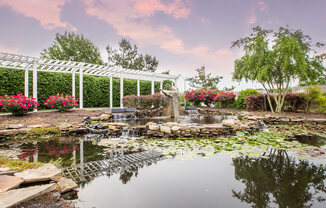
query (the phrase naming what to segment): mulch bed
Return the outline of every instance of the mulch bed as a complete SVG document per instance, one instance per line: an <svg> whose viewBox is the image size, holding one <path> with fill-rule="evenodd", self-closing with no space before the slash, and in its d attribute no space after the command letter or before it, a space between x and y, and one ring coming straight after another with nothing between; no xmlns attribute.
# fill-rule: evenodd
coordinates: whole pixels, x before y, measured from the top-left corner
<svg viewBox="0 0 326 208"><path fill-rule="evenodd" d="M51 126L55 126L59 124L60 123L65 123L63 122L70 123L81 123L84 117L88 117L89 116L91 117L98 116L108 111L107 109L99 110L85 110L75 109L77 110L72 110L64 113L56 112L58 111L42 112L43 111L38 112L28 113L27 115L19 117L15 117L11 115L1 115L0 113L0 129L4 129L6 125L11 124L23 124L26 126L30 125L43 124L50 124Z"/></svg>
<svg viewBox="0 0 326 208"><path fill-rule="evenodd" d="M60 123L68 122L66 123L81 123L84 117L89 117L87 116L93 117L98 116L104 113L108 112L108 109L96 110L85 110L75 109L77 110L72 110L65 113L61 113L56 111L46 112L42 112L42 111L34 113L28 113L27 115L19 117L15 117L11 115L0 115L0 129L4 129L6 125L11 124L23 124L26 126L30 125L43 124L49 124L54 127ZM326 114L320 113L294 113L290 112L282 113L260 112L249 112L252 114L258 116L269 115L287 117L296 117L309 118L326 119ZM238 113L244 110L236 109L220 108L208 107L199 107L202 109L208 109L212 111L227 112Z"/></svg>

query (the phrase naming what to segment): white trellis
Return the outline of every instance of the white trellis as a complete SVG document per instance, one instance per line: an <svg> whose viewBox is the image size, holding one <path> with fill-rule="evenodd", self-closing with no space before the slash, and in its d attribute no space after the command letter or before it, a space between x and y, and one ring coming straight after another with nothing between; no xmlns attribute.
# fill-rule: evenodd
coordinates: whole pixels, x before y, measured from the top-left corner
<svg viewBox="0 0 326 208"><path fill-rule="evenodd" d="M45 59L13 54L4 53L0 52L0 68L14 69L25 70L25 96L29 96L28 88L29 84L28 81L29 71L32 70L33 74L33 98L37 98L37 72L45 72L68 73L72 74L72 95L75 96L75 75L79 73L79 103L81 110L83 107L83 75L88 75L106 77L110 78L110 108L113 108L113 103L112 78L120 78L120 107L123 107L122 99L123 97L123 79L133 79L137 80L137 95L140 95L140 80L151 81L151 93L154 94L154 82L160 82L160 87L163 88L163 80L170 80L177 83L179 76L162 74L150 72L127 69L111 65L101 65L79 62Z"/></svg>

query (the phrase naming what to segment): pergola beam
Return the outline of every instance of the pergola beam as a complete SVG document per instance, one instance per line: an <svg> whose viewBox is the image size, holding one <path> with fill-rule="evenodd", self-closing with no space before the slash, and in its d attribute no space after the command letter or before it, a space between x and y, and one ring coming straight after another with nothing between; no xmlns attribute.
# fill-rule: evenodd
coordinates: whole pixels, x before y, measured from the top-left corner
<svg viewBox="0 0 326 208"><path fill-rule="evenodd" d="M24 92L25 96L29 96L29 70L33 71L33 97L37 99L37 72L45 72L68 73L72 74L72 95L76 97L76 82L75 78L76 74L79 74L79 100L80 108L83 109L83 75L87 75L105 77L110 77L110 107L113 108L113 85L112 83L113 77L120 78L120 106L123 107L123 79L137 79L137 95L140 95L140 80L151 81L151 93L155 94L155 86L154 82L160 82L160 86L162 89L164 80L175 80L175 84L179 76L162 74L151 72L128 69L112 65L101 65L78 62L57 60L47 59L43 59L20 55L4 53L0 52L0 68L24 70L25 72L25 87Z"/></svg>

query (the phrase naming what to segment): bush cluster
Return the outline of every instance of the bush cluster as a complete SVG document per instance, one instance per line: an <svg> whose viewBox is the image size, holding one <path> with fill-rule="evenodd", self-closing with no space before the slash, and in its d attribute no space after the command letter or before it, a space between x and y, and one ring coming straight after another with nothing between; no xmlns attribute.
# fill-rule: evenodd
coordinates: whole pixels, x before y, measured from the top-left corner
<svg viewBox="0 0 326 208"><path fill-rule="evenodd" d="M189 102L193 103L193 105L198 106L200 106L203 102L206 106L210 106L215 103L220 103L225 107L226 105L234 102L236 95L232 92L226 92L214 90L210 90L198 89L197 90L193 90L186 93L185 92L184 98Z"/></svg>
<svg viewBox="0 0 326 208"><path fill-rule="evenodd" d="M63 96L63 94L56 93L58 94L54 95L51 95L43 104L53 109L57 109L60 112L65 112L75 107L78 107L77 99L74 97L70 95L67 95Z"/></svg>
<svg viewBox="0 0 326 208"><path fill-rule="evenodd" d="M155 93L154 95L143 95L139 96L133 95L124 96L123 101L124 106L127 107L133 107L139 109L145 109L158 108L166 106L168 103L168 98L165 96L159 93Z"/></svg>
<svg viewBox="0 0 326 208"><path fill-rule="evenodd" d="M72 90L72 74L60 73L38 72L38 101L40 104L39 109L45 109L44 103L50 96L55 94L58 92L64 94L71 94ZM110 79L107 77L99 77L84 75L83 80L84 107L108 107L110 102L109 97L110 87ZM24 70L17 70L0 68L0 95L6 95L4 94L12 95L24 92ZM124 79L124 96L133 94L137 94L137 80ZM112 83L113 87L113 106L120 106L120 79L114 78ZM141 95L151 94L151 81L140 81L140 91ZM32 81L33 79L32 72L29 72L29 95L32 95ZM79 75L76 75L76 97L79 97ZM155 82L155 92L159 92L160 84L159 82ZM171 84L171 81L164 81L163 85Z"/></svg>
<svg viewBox="0 0 326 208"><path fill-rule="evenodd" d="M29 111L33 111L35 108L36 110L38 105L39 107L39 103L36 102L34 98L32 98L26 97L21 94L16 94L18 95L13 95L7 96L9 95L1 96L0 97L0 108L2 112L10 112L15 116L21 116L25 114Z"/></svg>
<svg viewBox="0 0 326 208"><path fill-rule="evenodd" d="M235 102L235 104L236 108L241 109L246 109L246 104L245 99L249 96L253 95L257 95L260 94L257 90L251 89L248 89L240 91Z"/></svg>
<svg viewBox="0 0 326 208"><path fill-rule="evenodd" d="M305 110L305 106L306 102L303 95L299 93L287 93L284 100L283 111L292 112L296 112L300 111ZM256 95L249 96L245 99L246 105L246 109L249 111L271 111L270 106L268 102L268 99L267 94L260 94ZM272 95L271 100L273 108L275 108L276 104L274 99Z"/></svg>

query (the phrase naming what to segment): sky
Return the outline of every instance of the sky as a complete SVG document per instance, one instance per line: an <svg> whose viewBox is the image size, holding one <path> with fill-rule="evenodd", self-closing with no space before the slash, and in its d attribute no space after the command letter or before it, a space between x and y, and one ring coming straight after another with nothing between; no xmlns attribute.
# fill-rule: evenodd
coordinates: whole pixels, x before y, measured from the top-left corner
<svg viewBox="0 0 326 208"><path fill-rule="evenodd" d="M94 43L100 50L103 61L107 61L107 54L105 49L108 44L116 48L121 38L126 38L138 46L140 53L147 53L157 57L159 61L158 72L169 70L171 74L178 74L188 77L196 75L195 69L204 65L207 72L224 77L219 85L219 88L234 86L238 90L250 87L259 88L259 84L232 81L232 74L235 59L241 57L242 51L231 47L231 42L249 35L252 27L259 25L264 28L275 29L288 24L292 29L302 29L305 33L310 35L314 41L326 42L326 0L0 0L0 52L5 52L38 57L43 49L50 46L53 42L56 34L68 31L82 34Z"/></svg>

